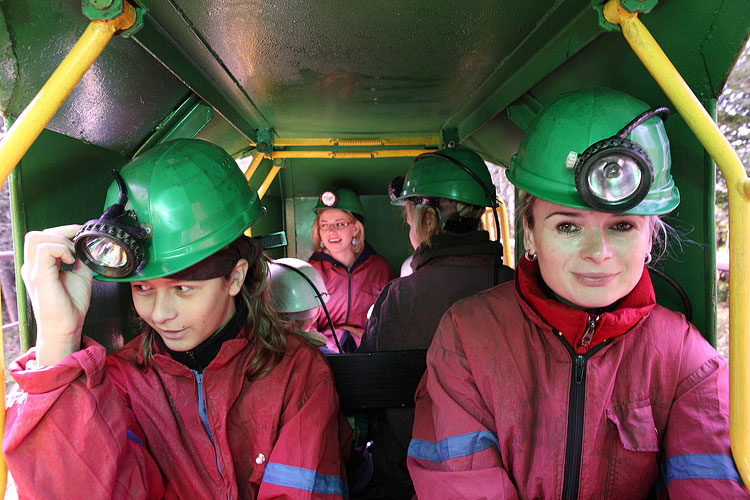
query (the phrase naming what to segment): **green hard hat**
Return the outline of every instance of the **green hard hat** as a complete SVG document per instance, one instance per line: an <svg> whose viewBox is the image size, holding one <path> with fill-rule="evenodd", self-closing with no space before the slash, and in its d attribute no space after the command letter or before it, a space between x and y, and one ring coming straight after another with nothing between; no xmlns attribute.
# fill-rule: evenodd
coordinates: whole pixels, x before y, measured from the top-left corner
<svg viewBox="0 0 750 500"><path fill-rule="evenodd" d="M161 144L145 152L124 166L119 172L127 189L128 202L125 208L134 211L140 226L148 228L151 236L143 241L143 263L132 275L121 278L112 278L96 275L99 280L125 282L160 278L179 272L199 262L235 240L249 227L262 218L265 213L255 190L251 188L233 158L218 146L197 139L179 139ZM118 201L119 191L117 183L113 183L107 192L105 208Z"/></svg>
<svg viewBox="0 0 750 500"><path fill-rule="evenodd" d="M439 198L458 201L479 206L492 206L495 198L495 189L488 169L485 163L479 155L470 149L461 146L453 148L447 148L432 152L426 153L416 157L405 177L403 189L400 196L391 202L395 205L402 205L411 197ZM476 178L459 165L463 165L471 171ZM485 189L490 193L493 199L489 198Z"/></svg>
<svg viewBox="0 0 750 500"><path fill-rule="evenodd" d="M318 271L306 261L294 258L282 258L269 262L270 290L273 307L277 312L288 313L307 311L321 306L321 298L325 304L330 297L322 277ZM312 283L320 296L320 300L310 283L300 273L304 274Z"/></svg>
<svg viewBox="0 0 750 500"><path fill-rule="evenodd" d="M324 191L319 197L316 205L313 210L316 213L321 210L330 209L336 209L348 211L360 221L364 221L364 211L359 197L356 192L349 188L345 187L338 188Z"/></svg>
<svg viewBox="0 0 750 500"><path fill-rule="evenodd" d="M669 141L659 111L668 113L667 108L659 108L655 114L639 124L635 119L649 111L650 107L645 103L627 94L607 88L595 87L565 94L544 108L531 124L506 173L508 179L518 188L546 201L575 208L615 212L636 215L658 215L670 212L679 205L680 195L670 173L671 162ZM593 154L602 153L602 149L625 147L634 157L649 159L652 184L641 183L642 201L632 197L635 206L619 210L614 202L610 208L601 208L585 201L583 197L588 195L577 189L577 178L581 186L580 164ZM601 164L605 173L599 177L604 191L623 170L606 157ZM628 132L625 137L615 137L619 132ZM607 176L607 166L614 167ZM635 186L637 182L633 181L629 185Z"/></svg>

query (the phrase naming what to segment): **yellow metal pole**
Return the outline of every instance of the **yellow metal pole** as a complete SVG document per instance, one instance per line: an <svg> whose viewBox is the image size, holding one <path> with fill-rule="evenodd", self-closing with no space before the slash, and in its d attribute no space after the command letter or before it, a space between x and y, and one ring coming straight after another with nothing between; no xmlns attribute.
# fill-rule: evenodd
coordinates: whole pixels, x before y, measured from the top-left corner
<svg viewBox="0 0 750 500"><path fill-rule="evenodd" d="M629 13L622 8L618 0L611 0L604 6L604 14L608 22L621 26L624 37L718 166L727 183L729 207L730 288L729 300L730 340L730 433L733 458L745 485L750 487L750 402L748 398L750 387L750 281L748 275L750 264L750 183L739 157L651 35L635 14Z"/></svg>
<svg viewBox="0 0 750 500"><path fill-rule="evenodd" d="M280 166L273 166L258 190L258 195L259 199L262 199L281 168Z"/></svg>
<svg viewBox="0 0 750 500"><path fill-rule="evenodd" d="M256 152L245 174L245 176L249 183L251 178L257 169L264 156L264 155L256 151Z"/></svg>
<svg viewBox="0 0 750 500"><path fill-rule="evenodd" d="M124 13L114 20L105 22L92 21L76 44L30 103L13 124L0 144L0 179L4 181L85 73L101 52L118 29L127 29L135 23L136 13L132 6L125 2L126 9Z"/></svg>
<svg viewBox="0 0 750 500"><path fill-rule="evenodd" d="M429 151L425 149L404 149L402 150L384 150L362 151L274 151L270 154L273 159L280 158L323 158L327 159L346 158L380 158L403 157L414 157Z"/></svg>
<svg viewBox="0 0 750 500"><path fill-rule="evenodd" d="M133 25L136 19L136 13L133 7L125 2L125 12L113 20L104 22L92 21L76 44L30 103L13 124L0 143L0 187L4 184L8 176L82 77L110 40L117 30L127 29ZM4 495L7 477L7 468L4 458L0 455L0 494ZM2 325L0 317L0 372L5 373ZM6 414L4 403L0 408L0 424L4 430ZM2 394L5 401L5 385L3 380Z"/></svg>
<svg viewBox="0 0 750 500"><path fill-rule="evenodd" d="M507 208L503 202L499 202L498 206L500 213L499 215L500 219L500 226L502 234L503 250L503 260L505 265L511 268L514 268L512 255L509 243L510 239L509 225Z"/></svg>
<svg viewBox="0 0 750 500"><path fill-rule="evenodd" d="M284 147L317 146L396 146L419 145L440 145L440 137L402 137L400 138L301 138L279 139L274 140L274 146Z"/></svg>

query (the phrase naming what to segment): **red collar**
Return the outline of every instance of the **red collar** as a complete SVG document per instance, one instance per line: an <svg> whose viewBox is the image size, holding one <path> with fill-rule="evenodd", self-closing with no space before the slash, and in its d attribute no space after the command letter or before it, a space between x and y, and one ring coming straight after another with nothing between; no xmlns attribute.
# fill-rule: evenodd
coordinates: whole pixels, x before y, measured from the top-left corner
<svg viewBox="0 0 750 500"><path fill-rule="evenodd" d="M536 261L532 262L522 256L516 272L516 294L526 315L532 318L537 316L561 333L579 355L585 353L591 348L609 339L623 334L631 329L650 312L656 302L653 288L648 271L645 266L641 277L634 289L619 301L613 311L603 313L597 317L584 310L569 306L547 296L542 288L542 278ZM590 319L595 320L593 336L587 346L581 344Z"/></svg>

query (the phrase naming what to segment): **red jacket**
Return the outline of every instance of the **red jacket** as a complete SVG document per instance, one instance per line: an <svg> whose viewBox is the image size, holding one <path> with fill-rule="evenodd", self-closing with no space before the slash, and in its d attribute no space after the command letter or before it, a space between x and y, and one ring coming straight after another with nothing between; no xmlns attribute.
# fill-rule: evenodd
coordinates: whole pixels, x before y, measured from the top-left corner
<svg viewBox="0 0 750 500"><path fill-rule="evenodd" d="M321 274L330 297L326 305L334 325L349 325L362 329L365 325L369 308L374 303L383 287L397 276L386 260L375 253L368 243L350 269L329 255L322 252L315 252L308 261ZM325 313L321 312L317 324L317 329L329 339L327 346L337 352L335 342L331 333ZM353 339L358 347L361 339L354 334ZM340 339L343 332L336 328L336 334Z"/></svg>
<svg viewBox="0 0 750 500"><path fill-rule="evenodd" d="M19 385L6 401L8 406L3 451L21 498L50 499L192 499L343 498L348 497L339 450L338 403L330 368L320 352L296 334L288 337L285 357L263 378L249 382L242 375L251 355L248 340L242 336L226 341L213 361L200 374L157 351L152 369L140 370L130 360L138 354L140 336L115 353L105 357L104 347L84 337L83 348L53 367L39 370L24 370L36 354L33 349L11 365L11 372Z"/></svg>
<svg viewBox="0 0 750 500"><path fill-rule="evenodd" d="M565 337L582 338L587 324L587 312L569 307L563 315L558 303L546 297L538 283L536 265L523 260L515 280L457 303L442 319L428 353L427 370L418 390L414 434L409 450L408 467L420 498L525 499L642 499L655 492L673 499L748 498L731 456L728 428L728 375L726 363L683 316L656 305L647 271L632 293L621 300L615 310L598 314L592 343L583 355L575 352ZM554 312L554 324L547 319Z"/></svg>

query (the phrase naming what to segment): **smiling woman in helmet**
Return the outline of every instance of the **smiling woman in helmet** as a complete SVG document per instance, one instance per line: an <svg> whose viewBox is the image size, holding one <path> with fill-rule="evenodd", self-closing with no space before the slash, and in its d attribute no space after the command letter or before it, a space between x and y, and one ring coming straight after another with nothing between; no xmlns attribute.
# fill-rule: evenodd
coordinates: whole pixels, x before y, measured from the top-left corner
<svg viewBox="0 0 750 500"><path fill-rule="evenodd" d="M368 310L384 286L397 275L384 258L376 254L373 248L365 241L363 208L359 197L352 189L341 187L322 192L314 209L316 216L311 229L314 252L309 259L310 264L321 274L330 295L330 301L327 305L342 352L352 352L359 346ZM326 317L321 316L317 323L317 329L328 338L327 348L339 352Z"/></svg>
<svg viewBox="0 0 750 500"><path fill-rule="evenodd" d="M414 431L409 450L408 466L419 498L492 498L637 499L666 494L671 498L748 498L731 456L728 428L728 376L726 363L683 316L657 305L646 264L652 260L664 232L659 216L675 209L680 199L670 173L669 143L664 128L665 108L654 109L628 95L602 87L565 94L547 106L530 126L506 175L523 194L521 210L526 252L519 263L514 280L455 304L443 317L428 353L427 371L418 390Z"/></svg>
<svg viewBox="0 0 750 500"><path fill-rule="evenodd" d="M265 213L256 195L229 154L207 142L183 139L158 145L124 166L109 190L104 216L81 226L65 226L26 234L22 274L32 301L37 327L37 345L15 362L11 371L18 384L8 409L4 452L21 496L32 498L243 498L344 498L346 490L339 453L338 404L330 368L320 352L296 334L270 310L266 284L267 268L260 244L242 234ZM129 283L141 335L109 356L101 345L80 334L91 296L92 272L94 278ZM298 447L302 440L316 444L303 450Z"/></svg>

